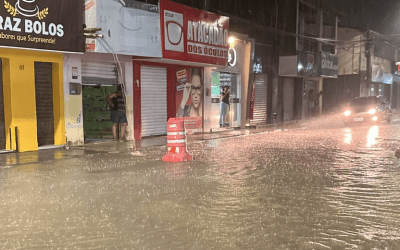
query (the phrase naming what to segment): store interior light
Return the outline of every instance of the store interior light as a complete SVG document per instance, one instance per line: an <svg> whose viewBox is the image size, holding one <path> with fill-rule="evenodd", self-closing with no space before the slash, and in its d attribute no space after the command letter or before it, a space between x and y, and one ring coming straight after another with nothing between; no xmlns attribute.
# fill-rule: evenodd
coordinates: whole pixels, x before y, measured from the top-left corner
<svg viewBox="0 0 400 250"><path fill-rule="evenodd" d="M230 46L230 47L234 47L236 42L236 38L232 37L229 37L228 42Z"/></svg>
<svg viewBox="0 0 400 250"><path fill-rule="evenodd" d="M298 66L298 71L302 71L303 69L303 65L299 63Z"/></svg>

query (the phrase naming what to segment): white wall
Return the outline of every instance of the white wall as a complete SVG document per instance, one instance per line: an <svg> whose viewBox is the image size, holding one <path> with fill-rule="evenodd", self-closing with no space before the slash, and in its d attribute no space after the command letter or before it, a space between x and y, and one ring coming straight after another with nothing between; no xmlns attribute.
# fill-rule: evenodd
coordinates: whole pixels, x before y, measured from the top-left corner
<svg viewBox="0 0 400 250"><path fill-rule="evenodd" d="M81 84L81 55L73 54L64 54L64 86L65 120L67 144L76 145L81 145L84 143L83 124L82 97L82 95L70 95L69 82L77 83ZM74 67L78 68L78 78L73 80L72 76L72 68Z"/></svg>
<svg viewBox="0 0 400 250"><path fill-rule="evenodd" d="M363 42L364 36L359 34L338 47L338 58L339 62L338 67L338 74L340 75L359 74L360 70L366 72L366 65L365 46L365 42Z"/></svg>

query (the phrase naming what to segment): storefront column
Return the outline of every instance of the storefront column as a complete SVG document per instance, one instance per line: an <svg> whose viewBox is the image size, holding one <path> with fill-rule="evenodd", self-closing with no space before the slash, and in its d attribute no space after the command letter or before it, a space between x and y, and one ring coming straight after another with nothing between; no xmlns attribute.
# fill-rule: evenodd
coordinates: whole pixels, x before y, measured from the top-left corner
<svg viewBox="0 0 400 250"><path fill-rule="evenodd" d="M211 89L212 79L212 74L213 68L209 67L205 67L204 70L204 95L203 116L203 132L207 133L211 131L212 127L212 111L211 113L212 107Z"/></svg>
<svg viewBox="0 0 400 250"><path fill-rule="evenodd" d="M322 90L323 92L323 77L319 77L318 90L318 92L314 94L317 94L321 92ZM319 115L323 114L322 113L322 109L323 95L320 95L319 98Z"/></svg>

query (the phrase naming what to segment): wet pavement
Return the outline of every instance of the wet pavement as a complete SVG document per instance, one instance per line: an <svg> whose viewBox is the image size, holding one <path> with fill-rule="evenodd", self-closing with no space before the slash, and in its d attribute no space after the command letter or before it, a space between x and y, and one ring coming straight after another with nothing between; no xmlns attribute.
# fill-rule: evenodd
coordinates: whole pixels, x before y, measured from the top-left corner
<svg viewBox="0 0 400 250"><path fill-rule="evenodd" d="M304 128L275 130L267 129L230 131L216 135L192 136L187 150L194 156L194 161L183 163L165 163L161 161L166 151L162 138L140 145L139 154L133 150L133 143L115 142L97 143L67 150L58 149L20 154L9 154L0 156L0 249L7 249L370 249L400 249L400 160L394 156L394 151L400 147L400 123L396 121L390 124L343 126L337 123L320 122Z"/></svg>

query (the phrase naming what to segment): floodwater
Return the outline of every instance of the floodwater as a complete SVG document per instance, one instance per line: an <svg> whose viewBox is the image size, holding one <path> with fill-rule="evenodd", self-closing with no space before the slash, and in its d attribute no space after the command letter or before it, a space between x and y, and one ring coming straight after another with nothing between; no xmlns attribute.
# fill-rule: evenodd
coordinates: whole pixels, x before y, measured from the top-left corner
<svg viewBox="0 0 400 250"><path fill-rule="evenodd" d="M128 152L88 153L83 156L32 164L0 167L0 249L228 249L400 249L400 163L393 153L400 145L399 124L382 124L378 126L363 125L347 128L277 131L230 138L196 142L188 146L195 159L191 162L174 164L161 162L161 158L165 153L165 147L146 148L141 156L133 155Z"/></svg>

